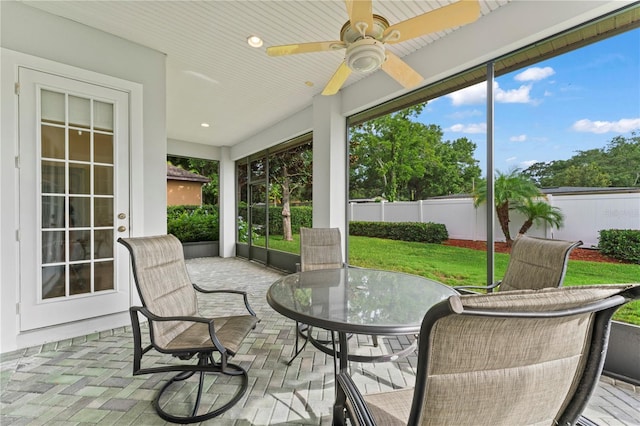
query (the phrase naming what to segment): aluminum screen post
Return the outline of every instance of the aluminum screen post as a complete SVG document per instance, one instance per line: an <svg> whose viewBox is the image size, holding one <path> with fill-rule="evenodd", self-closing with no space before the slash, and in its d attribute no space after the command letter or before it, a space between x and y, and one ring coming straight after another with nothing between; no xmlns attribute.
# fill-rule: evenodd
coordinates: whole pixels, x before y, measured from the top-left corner
<svg viewBox="0 0 640 426"><path fill-rule="evenodd" d="M487 115L486 119L487 128L486 139L487 137L486 160L487 186L486 209L487 220L486 224L487 264L487 286L491 285L494 280L494 215L495 208L494 179L495 174L494 165L494 62L488 62L487 67Z"/></svg>

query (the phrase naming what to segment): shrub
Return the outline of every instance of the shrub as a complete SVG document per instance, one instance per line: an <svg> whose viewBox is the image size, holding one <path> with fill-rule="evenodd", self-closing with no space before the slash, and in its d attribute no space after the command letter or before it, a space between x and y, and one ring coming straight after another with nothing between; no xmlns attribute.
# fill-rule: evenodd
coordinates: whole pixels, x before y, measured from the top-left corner
<svg viewBox="0 0 640 426"><path fill-rule="evenodd" d="M445 225L430 222L426 223L416 222L370 222L354 221L349 223L349 231L350 235L380 238L407 241L434 243L441 243L448 239L448 232Z"/></svg>
<svg viewBox="0 0 640 426"><path fill-rule="evenodd" d="M206 205L200 206L171 206L167 208L167 232L176 236L182 242L217 241L219 238L219 225L218 210L216 206Z"/></svg>
<svg viewBox="0 0 640 426"><path fill-rule="evenodd" d="M298 234L300 227L312 227L312 207L306 206L295 206L290 208L291 214L291 221L292 233ZM283 235L282 218L282 206L269 206L269 231L270 235ZM266 222L265 217L266 208L262 207L253 208L252 224L260 226L263 230ZM238 212L241 217L247 218L247 208L246 203L242 203L238 208Z"/></svg>
<svg viewBox="0 0 640 426"><path fill-rule="evenodd" d="M599 230L599 243L598 247L602 253L615 258L640 264L640 230L624 229Z"/></svg>

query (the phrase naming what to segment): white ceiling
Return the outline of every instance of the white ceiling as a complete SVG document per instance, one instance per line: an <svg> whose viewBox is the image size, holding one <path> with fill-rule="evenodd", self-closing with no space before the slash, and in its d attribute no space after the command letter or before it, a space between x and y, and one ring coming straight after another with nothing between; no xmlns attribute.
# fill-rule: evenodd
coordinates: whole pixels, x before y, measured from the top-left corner
<svg viewBox="0 0 640 426"><path fill-rule="evenodd" d="M312 104L313 97L319 94L342 60L345 51L311 53L281 57L268 57L265 52L267 46L304 42L338 40L340 29L347 19L344 0L315 0L157 1L38 1L24 0L26 4L107 32L167 54L167 138L216 146L230 146L242 141ZM425 1L373 0L373 10L393 24L453 2L449 0ZM447 30L387 47L402 58L455 31ZM476 25L496 9L510 7L508 0L480 0L483 17L468 26ZM245 40L254 33L264 39L264 46L258 49L249 47ZM496 32L517 28L517 23L510 22ZM364 77L354 74L347 81L345 87ZM210 123L209 129L199 126L204 122Z"/></svg>

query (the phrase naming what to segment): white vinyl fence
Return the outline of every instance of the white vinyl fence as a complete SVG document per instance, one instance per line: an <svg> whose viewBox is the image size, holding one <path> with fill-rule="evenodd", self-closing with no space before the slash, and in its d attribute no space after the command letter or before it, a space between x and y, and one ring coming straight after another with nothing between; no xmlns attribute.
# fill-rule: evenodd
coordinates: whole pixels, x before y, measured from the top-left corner
<svg viewBox="0 0 640 426"><path fill-rule="evenodd" d="M526 234L533 236L574 241L581 240L585 248L598 246L599 231L603 229L640 229L640 191L628 193L547 195L547 202L559 208L565 217L564 226L559 229L547 226L538 226L534 224ZM349 206L349 221L420 222L429 222L445 224L451 239L460 239L486 241L486 205L474 207L472 198L445 198L424 200L412 202L352 202ZM520 213L511 211L510 231L513 239L526 219ZM505 241L496 216L494 241Z"/></svg>

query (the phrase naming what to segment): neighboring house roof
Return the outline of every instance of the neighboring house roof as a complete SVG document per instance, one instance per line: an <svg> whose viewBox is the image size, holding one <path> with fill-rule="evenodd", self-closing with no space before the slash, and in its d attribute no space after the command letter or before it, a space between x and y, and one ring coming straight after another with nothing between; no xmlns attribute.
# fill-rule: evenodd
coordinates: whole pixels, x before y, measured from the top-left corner
<svg viewBox="0 0 640 426"><path fill-rule="evenodd" d="M544 194L557 195L563 194L564 195L575 194L573 195L582 194L607 193L633 193L640 192L640 187L574 187L563 186L559 187L540 188Z"/></svg>
<svg viewBox="0 0 640 426"><path fill-rule="evenodd" d="M201 175L183 169L179 167L167 164L167 180L177 180L198 182L209 183L211 179Z"/></svg>

